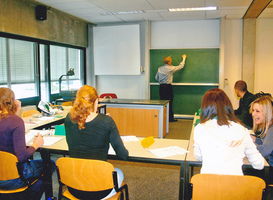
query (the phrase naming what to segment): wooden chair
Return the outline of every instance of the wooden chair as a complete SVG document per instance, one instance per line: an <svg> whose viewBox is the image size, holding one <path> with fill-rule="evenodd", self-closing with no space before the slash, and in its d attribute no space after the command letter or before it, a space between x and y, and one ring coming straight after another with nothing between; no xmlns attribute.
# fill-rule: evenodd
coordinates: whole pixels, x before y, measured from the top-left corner
<svg viewBox="0 0 273 200"><path fill-rule="evenodd" d="M5 181L19 178L27 184L27 185L17 189L12 190L8 190L0 189L0 197L3 196L15 194L24 192L29 198L27 199L30 199L30 194L26 192L28 192L28 191L34 183L38 181L38 179L36 179L31 182L30 182L27 180L22 176L21 175L21 170L19 166L17 168L18 161L17 157L14 155L10 153L2 151L0 151L0 161L1 165L0 170L0 181Z"/></svg>
<svg viewBox="0 0 273 200"><path fill-rule="evenodd" d="M265 192L266 185L264 180L258 177L250 176L245 175L245 176L228 175L206 174L196 174L191 178L192 194L192 200L251 200L260 200L267 195L263 195Z"/></svg>
<svg viewBox="0 0 273 200"><path fill-rule="evenodd" d="M114 170L113 165L107 162L98 160L84 159L73 158L65 157L61 157L56 162L57 168L57 172L60 186L59 187L59 200L63 196L69 199L78 200L75 196L73 196L69 190L63 192L63 186L67 186L73 189L88 192L91 196L91 193L95 195L99 192L107 190L112 190L114 187L117 192L114 196L110 197L109 200L120 199L124 199L123 189L125 192L126 200L129 199L128 190L127 184L123 184L119 189L117 183L117 174ZM90 197L90 199L98 199L94 197Z"/></svg>
<svg viewBox="0 0 273 200"><path fill-rule="evenodd" d="M117 95L114 93L104 93L100 95L100 98L104 98L109 97L115 99L117 99Z"/></svg>
<svg viewBox="0 0 273 200"><path fill-rule="evenodd" d="M64 102L60 105L63 106L73 106L73 102L71 101L67 101L69 102Z"/></svg>
<svg viewBox="0 0 273 200"><path fill-rule="evenodd" d="M36 114L42 114L37 110L28 110L30 111L26 111L22 113L22 117L24 117L22 118L32 116Z"/></svg>

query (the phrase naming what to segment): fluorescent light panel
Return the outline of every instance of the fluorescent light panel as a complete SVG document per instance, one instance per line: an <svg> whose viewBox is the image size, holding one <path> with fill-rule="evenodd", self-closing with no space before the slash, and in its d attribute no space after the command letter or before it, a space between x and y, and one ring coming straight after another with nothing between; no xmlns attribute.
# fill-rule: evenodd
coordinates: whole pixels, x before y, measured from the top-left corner
<svg viewBox="0 0 273 200"><path fill-rule="evenodd" d="M101 13L101 15L116 15L129 14L133 14L146 13L142 10L137 10L133 11L126 11L112 12Z"/></svg>
<svg viewBox="0 0 273 200"><path fill-rule="evenodd" d="M167 9L171 12L175 12L186 11L200 11L213 10L217 10L217 7L195 7L191 8L177 8Z"/></svg>

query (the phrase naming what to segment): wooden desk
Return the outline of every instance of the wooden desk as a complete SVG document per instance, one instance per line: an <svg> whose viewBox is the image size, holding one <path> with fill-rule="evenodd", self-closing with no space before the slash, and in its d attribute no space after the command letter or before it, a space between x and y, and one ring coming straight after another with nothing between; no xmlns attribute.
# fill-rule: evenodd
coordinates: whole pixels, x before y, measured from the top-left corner
<svg viewBox="0 0 273 200"><path fill-rule="evenodd" d="M118 128L120 135L134 135L140 137L146 137L151 136L159 138L164 138L165 134L169 132L169 100L160 100L122 99L110 99L106 100L101 100L99 101L107 106L107 113L109 113L114 120Z"/></svg>
<svg viewBox="0 0 273 200"><path fill-rule="evenodd" d="M194 151L193 147L194 141L193 139L194 135L194 129L196 120L200 118L200 117L196 115L196 112L195 115L193 122L191 134L190 138L189 143L188 149L189 153L187 153L186 157L184 173L184 181L183 186L184 186L183 190L185 190L179 194L184 193L184 200L188 200L190 199L189 188L189 183L193 172L191 171L191 167L193 171L193 167L201 167L202 165L202 161L197 160L194 155ZM248 158L244 158L243 163L244 161L243 168L253 168L247 159ZM269 165L265 159L265 174L269 174ZM182 200L182 197L181 198Z"/></svg>
<svg viewBox="0 0 273 200"><path fill-rule="evenodd" d="M183 189L184 162L186 155L179 155L162 158L157 158L156 156L149 152L149 150L154 149L167 147L172 146L177 146L186 149L188 146L188 140L161 139L155 139L155 142L148 148L143 148L141 145L141 140L144 138L139 138L139 141L125 142L125 146L129 152L129 156L128 161L142 162L162 164L171 164L180 166L180 187L179 191L183 191ZM65 136L60 136L64 138L50 146L41 147L39 150L44 161L45 172L46 192L46 199L53 195L52 188L52 176L46 176L47 174L51 174L50 171L51 168L50 155L52 153L64 155L64 154L68 154L68 146L66 142ZM113 159L118 159L116 155L110 153L109 158ZM182 194L179 196L183 196Z"/></svg>

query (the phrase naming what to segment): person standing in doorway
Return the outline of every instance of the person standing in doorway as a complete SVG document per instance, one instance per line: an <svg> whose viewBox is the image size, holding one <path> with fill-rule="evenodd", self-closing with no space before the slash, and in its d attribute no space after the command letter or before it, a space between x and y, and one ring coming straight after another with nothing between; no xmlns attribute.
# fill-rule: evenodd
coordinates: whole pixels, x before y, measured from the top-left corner
<svg viewBox="0 0 273 200"><path fill-rule="evenodd" d="M166 57L163 59L164 65L158 68L157 75L156 73L155 79L159 82L160 86L159 90L160 100L170 100L169 107L169 120L170 122L174 122L178 120L174 119L174 114L172 108L174 95L173 94L172 81L173 83L173 74L184 67L186 58L187 56L184 54L182 57L183 59L179 66L173 66L171 65L172 61L171 57Z"/></svg>

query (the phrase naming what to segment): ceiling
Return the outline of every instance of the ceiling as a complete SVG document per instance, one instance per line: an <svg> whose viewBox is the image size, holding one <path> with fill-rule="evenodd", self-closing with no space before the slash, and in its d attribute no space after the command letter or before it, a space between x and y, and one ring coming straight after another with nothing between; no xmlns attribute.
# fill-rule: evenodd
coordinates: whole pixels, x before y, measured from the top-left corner
<svg viewBox="0 0 273 200"><path fill-rule="evenodd" d="M72 15L94 24L113 23L124 23L147 20L152 21L166 21L187 20L216 19L222 17L229 19L242 19L253 1L251 0L35 0L36 3L45 5L54 8ZM215 11L202 11L180 12L169 12L168 8L204 7L205 6L215 6L219 9ZM259 16L259 18L273 18L273 3L269 0L252 0L257 3L254 6L254 11L258 4L267 1L266 5L260 10L263 10L269 2L271 2L263 12ZM137 10L145 11L143 13L135 14L105 15L108 12L131 11L135 11Z"/></svg>

